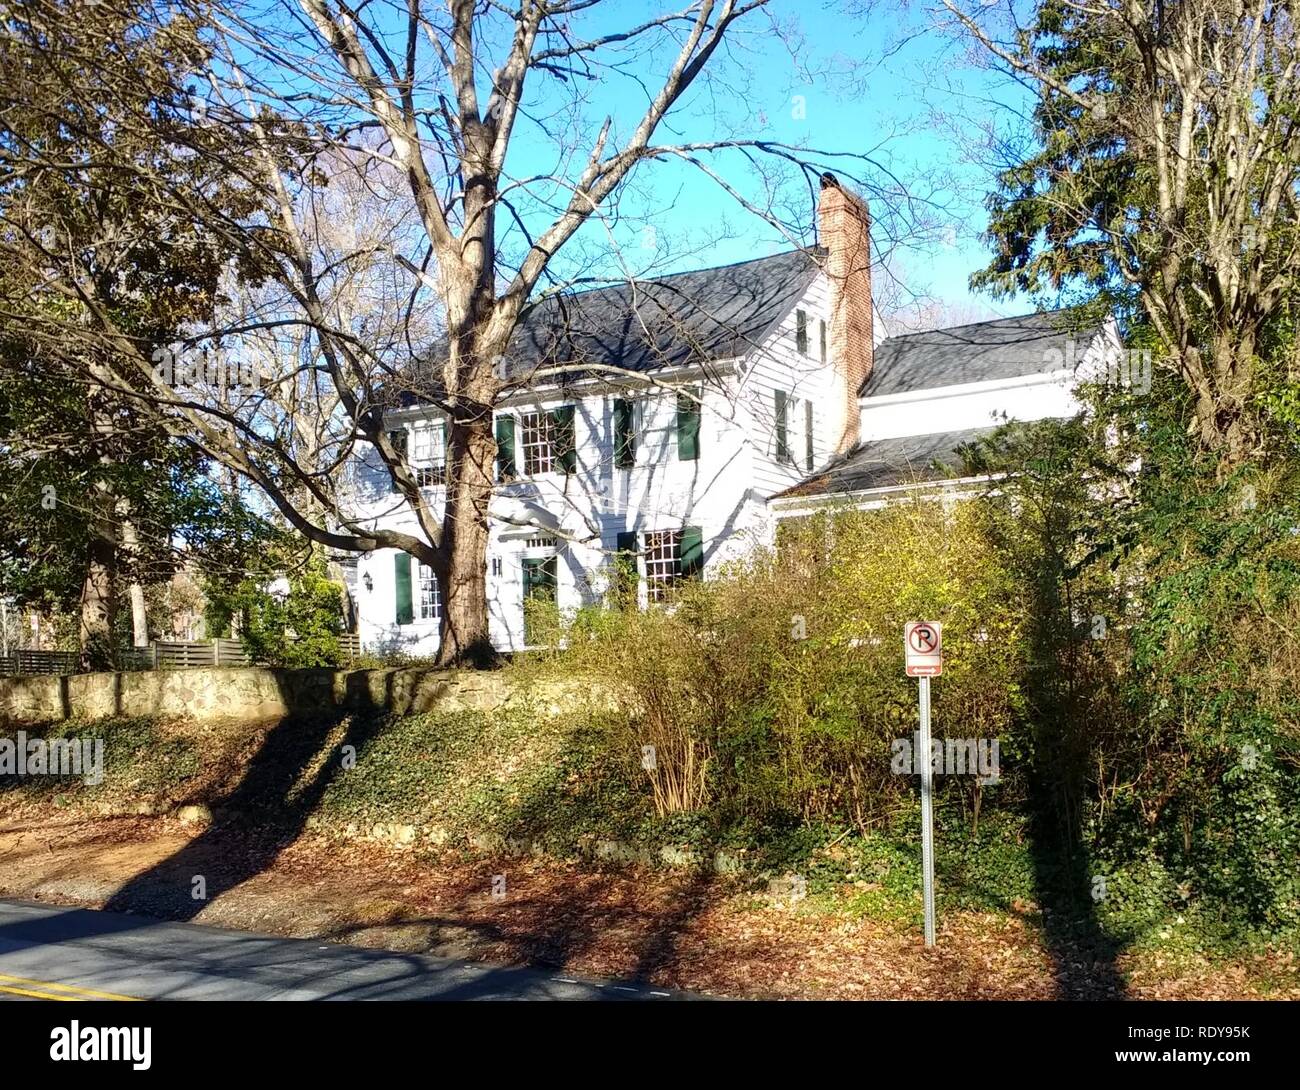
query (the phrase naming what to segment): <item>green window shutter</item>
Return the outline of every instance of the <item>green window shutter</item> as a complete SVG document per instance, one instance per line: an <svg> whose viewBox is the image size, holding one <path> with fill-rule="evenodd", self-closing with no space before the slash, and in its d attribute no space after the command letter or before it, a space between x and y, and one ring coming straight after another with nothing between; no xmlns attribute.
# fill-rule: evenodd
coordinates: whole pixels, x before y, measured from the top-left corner
<svg viewBox="0 0 1300 1090"><path fill-rule="evenodd" d="M389 431L387 435L390 444L394 449L398 459L403 462L407 462L407 443L408 433L406 428ZM391 491L395 493L399 491L396 481L392 479L390 474L390 483Z"/></svg>
<svg viewBox="0 0 1300 1090"><path fill-rule="evenodd" d="M685 461L698 460L700 448L701 407L698 400L699 390L694 388L691 392L679 392L677 399L677 436L679 460Z"/></svg>
<svg viewBox="0 0 1300 1090"><path fill-rule="evenodd" d="M808 350L807 313L800 308L796 313L796 347L800 355L807 356Z"/></svg>
<svg viewBox="0 0 1300 1090"><path fill-rule="evenodd" d="M819 321L820 345L820 360L823 365L827 362L827 328L825 320L823 319Z"/></svg>
<svg viewBox="0 0 1300 1090"><path fill-rule="evenodd" d="M814 445L814 426L812 401L809 399L805 401L805 452L806 470L813 471L815 462Z"/></svg>
<svg viewBox="0 0 1300 1090"><path fill-rule="evenodd" d="M704 559L702 532L700 527L688 527L683 528L680 540L679 566L682 578L696 578L702 576Z"/></svg>
<svg viewBox="0 0 1300 1090"><path fill-rule="evenodd" d="M396 620L397 625L411 624L414 618L412 592L412 556L399 550L394 557Z"/></svg>
<svg viewBox="0 0 1300 1090"><path fill-rule="evenodd" d="M513 480L517 477L515 450L515 438L516 422L514 416L507 414L497 415L495 426L495 433L498 450L496 458L497 480L503 482Z"/></svg>
<svg viewBox="0 0 1300 1090"><path fill-rule="evenodd" d="M566 405L549 412L551 431L551 440L552 458L565 473L573 473L577 466L574 418L576 408L572 405Z"/></svg>
<svg viewBox="0 0 1300 1090"><path fill-rule="evenodd" d="M633 401L626 399L615 399L613 407L614 451L615 466L619 468L629 468L635 466L636 444Z"/></svg>
<svg viewBox="0 0 1300 1090"><path fill-rule="evenodd" d="M778 462L787 462L791 461L788 439L788 405L786 392L778 389L774 391L775 403L775 420L776 458Z"/></svg>

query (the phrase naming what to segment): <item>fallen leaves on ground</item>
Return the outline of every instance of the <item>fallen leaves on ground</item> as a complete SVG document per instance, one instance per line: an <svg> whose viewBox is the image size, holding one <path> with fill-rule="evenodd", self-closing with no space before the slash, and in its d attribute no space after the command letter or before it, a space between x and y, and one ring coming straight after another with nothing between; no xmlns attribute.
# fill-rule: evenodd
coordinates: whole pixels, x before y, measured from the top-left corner
<svg viewBox="0 0 1300 1090"><path fill-rule="evenodd" d="M773 901L731 880L676 872L606 869L539 858L468 859L451 853L432 859L366 842L333 840L307 835L272 845L256 833L234 828L197 833L167 818L128 818L29 822L0 829L0 894L69 903L105 905L175 916L176 900L153 896L202 873L216 897L181 914L204 923L489 962L557 966L572 974L644 981L662 987L731 997L833 999L1247 998L1300 998L1293 956L1280 952L1231 964L1185 962L1174 968L1148 955L1126 954L1115 965L1068 946L1049 947L1030 914L955 913L942 916L937 948L926 951L918 934L895 924L801 903ZM493 877L504 876L504 896L493 896Z"/></svg>

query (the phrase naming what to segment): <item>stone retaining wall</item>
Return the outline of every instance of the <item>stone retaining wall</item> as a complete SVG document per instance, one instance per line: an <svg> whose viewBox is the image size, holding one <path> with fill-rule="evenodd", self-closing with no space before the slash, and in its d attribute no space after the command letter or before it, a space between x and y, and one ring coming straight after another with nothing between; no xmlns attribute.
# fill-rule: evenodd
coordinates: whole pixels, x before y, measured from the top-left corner
<svg viewBox="0 0 1300 1090"><path fill-rule="evenodd" d="M498 708L509 702L514 692L505 673L416 669L335 670L327 669L197 668L180 670L0 678L0 724L21 724L115 716L187 716L201 721L224 718L267 720L333 710L384 710L399 714L423 712L437 707L445 710Z"/></svg>

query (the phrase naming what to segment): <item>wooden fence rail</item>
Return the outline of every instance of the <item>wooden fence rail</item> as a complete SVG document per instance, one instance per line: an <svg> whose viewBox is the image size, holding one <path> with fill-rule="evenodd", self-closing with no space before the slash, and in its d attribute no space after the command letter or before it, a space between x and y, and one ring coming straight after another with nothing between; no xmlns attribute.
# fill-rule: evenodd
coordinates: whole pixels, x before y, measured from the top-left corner
<svg viewBox="0 0 1300 1090"><path fill-rule="evenodd" d="M155 641L147 647L127 649L119 655L122 670L174 669L196 667L247 667L255 664L239 639L218 638L199 641ZM78 673L78 652L26 650L12 652L0 658L0 677L36 675L62 675ZM361 652L359 634L346 632L339 637L343 660L348 661L357 658Z"/></svg>

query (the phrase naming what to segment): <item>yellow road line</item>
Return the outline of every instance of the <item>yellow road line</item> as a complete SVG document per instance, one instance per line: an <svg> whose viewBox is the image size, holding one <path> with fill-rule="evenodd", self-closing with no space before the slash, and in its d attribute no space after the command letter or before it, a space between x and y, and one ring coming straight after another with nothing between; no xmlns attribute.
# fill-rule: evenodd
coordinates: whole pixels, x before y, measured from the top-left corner
<svg viewBox="0 0 1300 1090"><path fill-rule="evenodd" d="M63 1001L76 1001L77 997L70 995L60 995L34 991L0 985L0 993L4 993L37 998L46 1000Z"/></svg>
<svg viewBox="0 0 1300 1090"><path fill-rule="evenodd" d="M0 987L5 983L33 986L37 988L55 991L73 993L69 996L53 995L45 998L94 998L121 1001L140 1001L139 997L130 996L63 984L21 977L0 973Z"/></svg>

